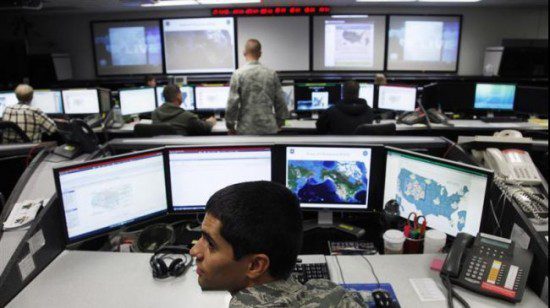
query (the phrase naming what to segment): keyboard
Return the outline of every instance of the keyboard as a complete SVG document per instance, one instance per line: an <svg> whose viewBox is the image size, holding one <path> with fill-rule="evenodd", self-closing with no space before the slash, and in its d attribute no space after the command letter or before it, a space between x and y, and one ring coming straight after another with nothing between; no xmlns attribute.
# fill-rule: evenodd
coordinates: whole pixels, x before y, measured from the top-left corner
<svg viewBox="0 0 550 308"><path fill-rule="evenodd" d="M292 277L298 281L303 284L312 279L325 279L330 280L330 277L327 263L297 263L292 273Z"/></svg>
<svg viewBox="0 0 550 308"><path fill-rule="evenodd" d="M328 244L331 255L363 255L361 254L372 255L379 253L376 248L372 242L348 241L329 241Z"/></svg>

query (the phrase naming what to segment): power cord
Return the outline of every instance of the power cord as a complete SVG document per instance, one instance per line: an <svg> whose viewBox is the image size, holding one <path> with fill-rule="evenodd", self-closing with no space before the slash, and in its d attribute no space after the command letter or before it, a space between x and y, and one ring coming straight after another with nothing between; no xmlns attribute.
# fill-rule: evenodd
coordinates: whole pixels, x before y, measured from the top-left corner
<svg viewBox="0 0 550 308"><path fill-rule="evenodd" d="M448 274L442 277L442 281L445 286L447 289L447 300L448 308L454 308L453 297L457 299L463 306L465 308L470 308L470 306L466 300L459 294L455 291L454 290Z"/></svg>
<svg viewBox="0 0 550 308"><path fill-rule="evenodd" d="M366 256L362 255L360 256L366 261L370 268L372 273L376 280L377 284L377 288L379 289L381 288L381 284L379 279L375 272L374 268L372 264L368 258Z"/></svg>
<svg viewBox="0 0 550 308"><path fill-rule="evenodd" d="M342 268L339 261L338 256L339 255L335 255L335 257L339 271L340 276L342 281L342 284L346 284L345 281L343 274ZM326 256L324 256L325 258L325 262L327 262Z"/></svg>

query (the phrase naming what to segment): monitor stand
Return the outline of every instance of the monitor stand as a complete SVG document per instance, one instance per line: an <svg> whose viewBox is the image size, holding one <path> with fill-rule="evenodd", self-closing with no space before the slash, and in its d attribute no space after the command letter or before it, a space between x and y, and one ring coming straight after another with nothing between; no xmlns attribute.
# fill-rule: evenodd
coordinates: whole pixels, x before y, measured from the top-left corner
<svg viewBox="0 0 550 308"><path fill-rule="evenodd" d="M498 123L517 122L523 122L523 119L513 116L501 116L495 117L495 115L493 111L488 111L486 116L485 117L481 117L481 121L485 122L486 123Z"/></svg>
<svg viewBox="0 0 550 308"><path fill-rule="evenodd" d="M222 119L221 112L215 112L215 116L214 114L216 120L218 121L222 121Z"/></svg>
<svg viewBox="0 0 550 308"><path fill-rule="evenodd" d="M326 211L318 211L318 220L312 220L304 221L303 226L303 232L308 231L319 228L324 229L335 229L355 236L359 238L365 235L365 230L361 228L352 225L346 224L339 222L333 220L333 211L324 210Z"/></svg>

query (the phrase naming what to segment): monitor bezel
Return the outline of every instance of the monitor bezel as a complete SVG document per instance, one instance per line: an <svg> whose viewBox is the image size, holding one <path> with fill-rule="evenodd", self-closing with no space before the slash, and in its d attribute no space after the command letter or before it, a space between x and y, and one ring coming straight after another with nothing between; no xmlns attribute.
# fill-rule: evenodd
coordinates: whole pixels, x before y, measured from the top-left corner
<svg viewBox="0 0 550 308"><path fill-rule="evenodd" d="M503 83L481 82L476 82L474 85L474 95L473 100L472 107L474 111L497 112L515 112L516 107L517 93L518 85L514 83ZM514 88L514 93L513 97L512 108L511 109L493 108L478 108L476 107L477 97L477 93L478 85L480 85L481 84L485 85L498 86L513 86Z"/></svg>
<svg viewBox="0 0 550 308"><path fill-rule="evenodd" d="M41 109L45 114L50 115L57 116L64 115L65 113L65 108L63 98L62 89L35 89L33 92L33 100L35 99L34 94L34 93L39 92L59 92L61 100L61 113L48 113ZM31 107L32 105L32 100L30 105ZM100 107L100 111L101 113L101 109Z"/></svg>
<svg viewBox="0 0 550 308"><path fill-rule="evenodd" d="M136 87L122 88L118 89L118 96L120 107L122 117L123 116L140 115L147 114L151 114L157 107L158 109L157 100L157 96L156 87L148 87L144 86L142 87ZM151 111L136 113L132 113L126 114L122 113L122 102L120 98L120 93L126 91L143 90L146 89L152 89L154 94L154 104L155 108Z"/></svg>
<svg viewBox="0 0 550 308"><path fill-rule="evenodd" d="M382 210L383 190L378 189L379 185L384 185L384 181L372 176L384 171L385 161L386 157L385 152L385 146L377 144L367 144L361 145L337 144L332 143L328 144L286 144L276 145L278 154L279 161L274 164L279 168L277 169L276 180L287 188L287 147L314 148L343 148L362 149L367 148L371 149L371 164L368 200L365 208L342 208L334 204L328 204L322 207L303 207L300 201L300 209L303 211L310 211L317 212L321 211L344 212L358 212L362 213L373 212Z"/></svg>
<svg viewBox="0 0 550 308"><path fill-rule="evenodd" d="M101 114L101 109L100 92L98 88L64 88L66 89L61 89L64 115L73 116L81 116L90 115ZM75 90L94 90L96 91L97 101L98 112L96 113L67 113L66 111L67 109L65 104L65 100L63 96L63 92L66 91L72 91Z"/></svg>
<svg viewBox="0 0 550 308"><path fill-rule="evenodd" d="M375 97L376 95L376 105L377 109L398 112L411 112L415 111L418 107L418 105L419 91L417 86L406 85L396 84L388 84L384 85L378 85L376 88ZM381 88L385 88L383 87L390 88L403 88L414 89L415 91L415 96L414 109L412 110L405 110L393 109L381 108L380 105L380 98Z"/></svg>
<svg viewBox="0 0 550 308"><path fill-rule="evenodd" d="M229 94L228 98L230 98L231 94L231 89L230 84L227 84L223 83L221 84L197 84L193 86L194 96L194 103L195 111L204 113L207 112L225 112L227 105L228 102L225 103L226 107L222 108L199 108L198 105L197 92L197 88L206 88L223 87L227 87L229 92Z"/></svg>
<svg viewBox="0 0 550 308"><path fill-rule="evenodd" d="M173 203L171 175L172 171L170 167L170 154L172 151L185 150L204 150L227 149L241 149L268 148L271 154L271 161L270 165L271 171L271 181L275 183L274 176L275 167L274 162L274 143L255 143L253 144L244 144L240 145L230 144L208 145L200 146L202 145L174 146L169 146L165 147L165 157L164 161L166 173L167 189L168 206L170 214L181 215L197 213L204 213L206 205L202 206L194 206L189 209L180 209L176 210Z"/></svg>
<svg viewBox="0 0 550 308"><path fill-rule="evenodd" d="M336 105L342 100L343 96L343 83L340 81L325 81L321 82L295 82L294 87L294 112L298 114L316 112L323 112ZM308 87L316 85L320 85L325 84L325 85L332 84L336 85L340 85L340 99L332 104L330 101L330 95L329 98L329 104L327 108L323 109L308 109L306 110L298 108L298 104L297 93L296 88L304 86Z"/></svg>
<svg viewBox="0 0 550 308"><path fill-rule="evenodd" d="M412 156L448 165L470 170L474 172L485 174L487 177L485 194L481 212L479 232L483 230L483 224L486 217L488 208L487 204L489 203L491 190L494 176L494 171L477 166L476 166L456 161L452 161L447 159L442 158L411 151L389 146L386 146L386 157L391 152ZM384 188L382 194L383 203L386 190L385 183L387 167L387 158L383 168L382 178L384 179ZM438 230L450 236L455 237L455 235L452 235L440 230ZM403 214L399 213L401 218L406 219ZM435 229L433 228L428 225L428 228Z"/></svg>
<svg viewBox="0 0 550 308"><path fill-rule="evenodd" d="M163 160L163 168L165 165L165 151L164 147L141 151L133 152L128 154L118 155L85 162L78 163L60 167L53 169L56 193L60 208L60 213L65 243L67 245L72 245L101 237L119 229L135 225L145 221L164 216L169 212L168 199L166 201L166 209L161 211L137 218L129 222L113 226L113 225L91 232L71 238L69 237L65 213L63 200L61 192L60 173L72 169L88 166L99 165L111 162L126 160L137 157L152 154L159 153ZM166 173L166 169L164 169L165 191L166 198L168 198L168 187Z"/></svg>

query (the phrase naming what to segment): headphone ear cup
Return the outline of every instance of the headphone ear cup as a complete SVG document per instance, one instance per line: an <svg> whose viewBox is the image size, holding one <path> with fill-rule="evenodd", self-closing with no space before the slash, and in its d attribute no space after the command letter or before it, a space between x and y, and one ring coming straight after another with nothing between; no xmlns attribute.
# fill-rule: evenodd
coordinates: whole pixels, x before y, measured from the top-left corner
<svg viewBox="0 0 550 308"><path fill-rule="evenodd" d="M154 278L158 278L160 279L168 277L169 273L168 272L168 268L165 262L161 259L154 259L151 264Z"/></svg>
<svg viewBox="0 0 550 308"><path fill-rule="evenodd" d="M186 265L182 258L178 258L171 262L168 271L172 277L178 277L184 273L186 269Z"/></svg>

